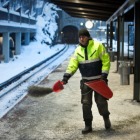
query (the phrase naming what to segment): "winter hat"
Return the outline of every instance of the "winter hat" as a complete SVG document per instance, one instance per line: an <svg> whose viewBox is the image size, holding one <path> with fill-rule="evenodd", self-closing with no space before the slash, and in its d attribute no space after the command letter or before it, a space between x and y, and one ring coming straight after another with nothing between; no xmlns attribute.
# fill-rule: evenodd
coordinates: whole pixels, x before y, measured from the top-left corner
<svg viewBox="0 0 140 140"><path fill-rule="evenodd" d="M90 37L90 35L87 29L85 28L81 29L80 29L78 33L79 38L81 36L85 36Z"/></svg>

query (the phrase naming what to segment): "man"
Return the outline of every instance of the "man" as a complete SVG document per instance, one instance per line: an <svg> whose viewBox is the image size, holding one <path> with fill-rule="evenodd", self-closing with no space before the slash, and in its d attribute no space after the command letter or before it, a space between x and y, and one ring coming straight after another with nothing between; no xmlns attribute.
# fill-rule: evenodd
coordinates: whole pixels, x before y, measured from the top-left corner
<svg viewBox="0 0 140 140"><path fill-rule="evenodd" d="M108 54L106 51L105 47L100 43L91 39L90 35L87 29L83 29L79 30L79 44L70 60L69 64L63 78L62 82L66 85L68 81L71 76L79 69L81 74L82 80L80 81L81 95L81 101L82 105L83 117L85 123L85 127L82 131L82 134L86 134L92 131L92 122L93 118L92 111L92 98L93 90L83 83L90 81L92 81L96 79L101 79L105 81L106 83L108 82L107 77L109 72L110 66L110 59ZM109 117L110 112L108 110L108 104L107 99L102 96L96 92L94 92L94 96L97 107L100 115L103 116L104 124L105 124L105 128L108 129L112 126L111 125Z"/></svg>

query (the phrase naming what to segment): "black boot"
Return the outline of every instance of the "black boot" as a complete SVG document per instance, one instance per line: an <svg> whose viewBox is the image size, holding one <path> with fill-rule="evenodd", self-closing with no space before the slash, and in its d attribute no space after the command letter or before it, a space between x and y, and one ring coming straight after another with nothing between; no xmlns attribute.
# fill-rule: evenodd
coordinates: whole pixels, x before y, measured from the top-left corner
<svg viewBox="0 0 140 140"><path fill-rule="evenodd" d="M103 117L104 121L104 124L106 129L110 129L111 127L111 123L109 117L110 116L106 117Z"/></svg>
<svg viewBox="0 0 140 140"><path fill-rule="evenodd" d="M85 120L85 127L82 131L82 134L86 134L92 132L92 122L90 121L91 122L86 122Z"/></svg>

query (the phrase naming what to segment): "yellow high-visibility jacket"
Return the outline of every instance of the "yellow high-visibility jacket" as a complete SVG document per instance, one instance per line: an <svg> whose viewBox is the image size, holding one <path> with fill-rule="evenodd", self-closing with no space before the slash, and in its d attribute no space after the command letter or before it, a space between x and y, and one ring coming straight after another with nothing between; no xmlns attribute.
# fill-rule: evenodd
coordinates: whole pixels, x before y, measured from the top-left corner
<svg viewBox="0 0 140 140"><path fill-rule="evenodd" d="M77 46L73 55L70 60L69 64L67 68L66 73L70 74L72 76L77 70L79 68L82 78L83 79L91 80L93 79L97 79L101 78L102 73L108 74L110 69L110 58L105 48L102 44L98 42L93 40L89 40L89 43L87 47L83 47L80 45Z"/></svg>

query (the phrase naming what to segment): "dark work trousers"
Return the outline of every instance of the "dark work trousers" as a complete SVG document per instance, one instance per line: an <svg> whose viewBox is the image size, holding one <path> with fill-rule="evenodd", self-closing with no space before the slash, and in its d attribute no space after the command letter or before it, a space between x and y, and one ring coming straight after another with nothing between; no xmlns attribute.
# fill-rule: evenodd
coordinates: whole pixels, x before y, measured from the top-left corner
<svg viewBox="0 0 140 140"><path fill-rule="evenodd" d="M93 120L92 109L92 102L93 90L83 83L88 82L84 80L81 80L80 86L81 90L81 99L83 114L83 118L86 123L86 121L91 122ZM97 105L98 110L100 115L105 117L109 117L110 112L108 110L108 104L107 99L102 96L96 92L94 92L94 98Z"/></svg>

